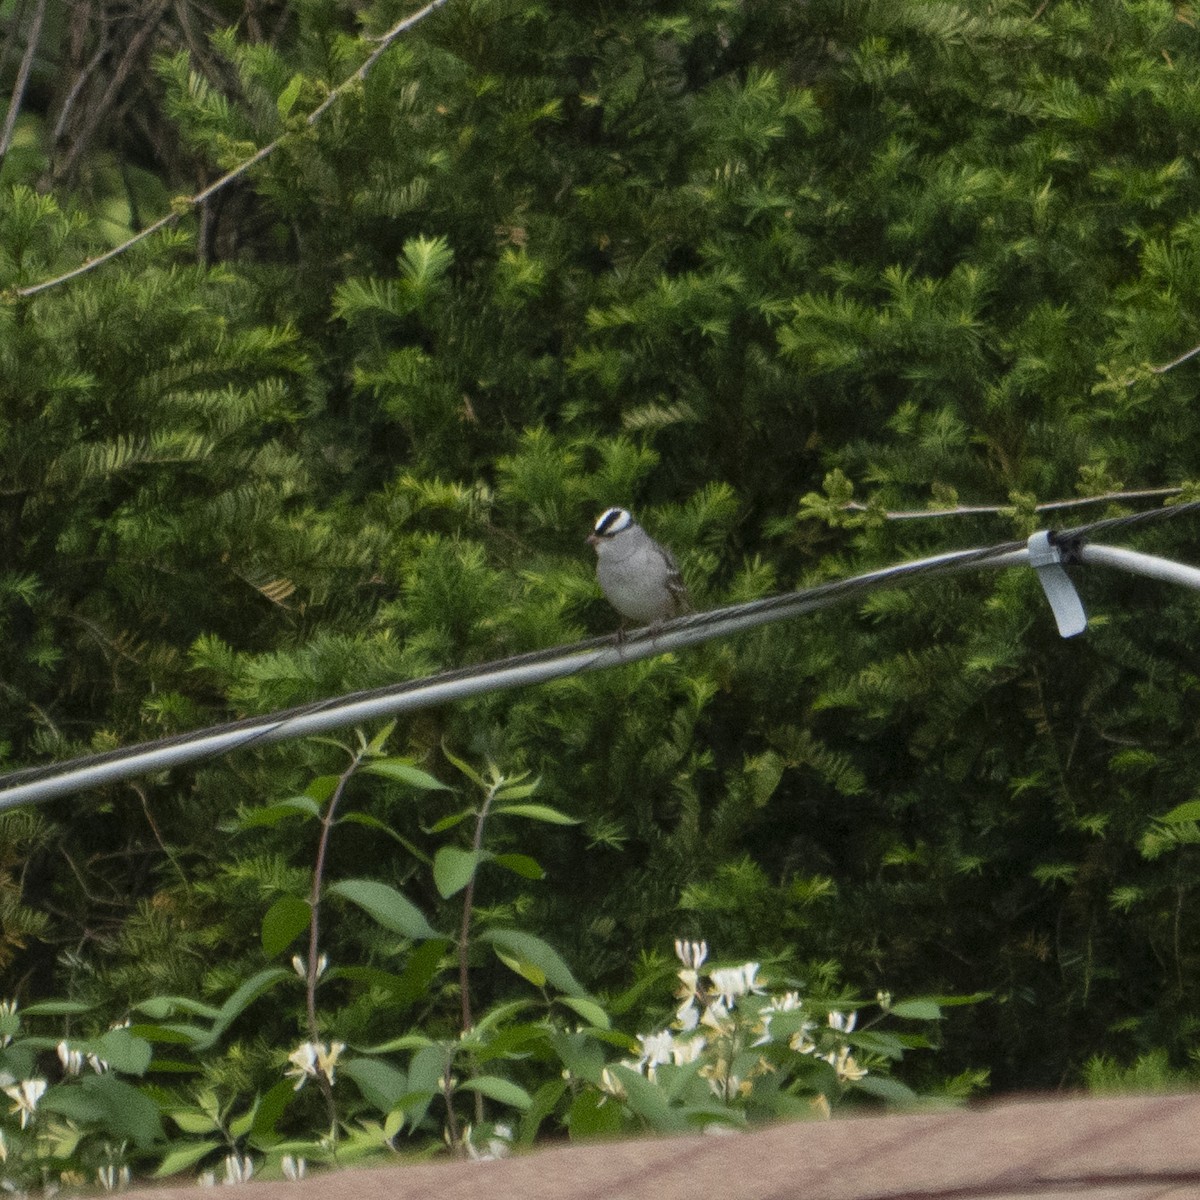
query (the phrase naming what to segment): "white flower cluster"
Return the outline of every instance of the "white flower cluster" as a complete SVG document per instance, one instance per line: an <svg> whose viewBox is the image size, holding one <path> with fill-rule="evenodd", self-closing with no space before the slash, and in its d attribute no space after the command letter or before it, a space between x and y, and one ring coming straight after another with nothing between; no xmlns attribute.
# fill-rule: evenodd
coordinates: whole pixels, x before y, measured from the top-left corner
<svg viewBox="0 0 1200 1200"><path fill-rule="evenodd" d="M751 1094L754 1078L777 1070L764 1056L752 1064L743 1078L733 1073L733 1061L747 1061L741 1051L776 1043L771 1027L774 1016L804 1010L800 993L791 990L745 1006L746 997L768 995L758 976L761 964L754 962L702 972L709 953L706 942L681 940L675 942L675 953L681 964L674 1029L638 1035L641 1055L622 1064L655 1081L658 1068L667 1064L679 1066L705 1059L700 1070L714 1093L726 1101ZM795 1053L815 1056L830 1064L840 1084L854 1083L865 1076L868 1070L856 1061L845 1038L856 1028L857 1012L828 1011L825 1034L816 1019L789 1020L785 1044ZM605 1091L619 1098L625 1093L618 1078L609 1070L601 1082Z"/></svg>

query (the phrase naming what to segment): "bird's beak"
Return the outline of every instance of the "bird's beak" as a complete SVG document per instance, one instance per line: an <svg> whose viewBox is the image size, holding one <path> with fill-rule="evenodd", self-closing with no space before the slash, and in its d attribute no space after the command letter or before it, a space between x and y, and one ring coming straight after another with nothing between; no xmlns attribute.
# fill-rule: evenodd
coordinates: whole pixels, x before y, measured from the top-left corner
<svg viewBox="0 0 1200 1200"><path fill-rule="evenodd" d="M587 544L594 546L598 545L600 540L596 533L588 536L586 540Z"/></svg>

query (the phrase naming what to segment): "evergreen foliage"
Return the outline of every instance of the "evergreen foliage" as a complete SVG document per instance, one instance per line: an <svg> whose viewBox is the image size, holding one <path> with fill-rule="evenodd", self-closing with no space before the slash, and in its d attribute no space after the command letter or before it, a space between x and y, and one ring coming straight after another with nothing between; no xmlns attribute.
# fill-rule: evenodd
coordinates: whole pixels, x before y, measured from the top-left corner
<svg viewBox="0 0 1200 1200"><path fill-rule="evenodd" d="M671 5L452 0L390 48L317 122L305 120L402 13L390 0L269 6L184 48L164 30L151 84L182 144L153 161L144 197L160 207L114 206L94 185L121 140L90 146L48 192L55 88L30 91L16 151L0 168L0 763L10 768L608 631L584 537L595 513L626 503L676 555L699 608L959 547L992 544L1049 523L1036 506L1074 497L1197 486L1200 120L1195 14L1163 1L676 0ZM911 1086L987 1071L996 1089L1180 1078L1195 1054L1200 749L1194 598L1094 568L1078 578L1092 620L1086 636L1058 640L1032 572L963 573L618 671L497 695L412 718L392 746L447 783L443 745L541 778L539 798L579 824L537 823L491 842L485 922L551 942L587 993L612 999L679 937L706 938L723 960L768 963L829 993L992 997L950 1012L939 1056L896 1069ZM340 752L322 742L238 755L0 821L0 969L23 1001L65 995L115 1019L151 995L217 1005L278 957L263 951L261 919L282 939L312 873L312 848L283 820L246 833L245 816L337 775ZM433 916L450 912L428 834L453 810L442 792L361 779L360 819L331 843L330 878L353 878L352 862ZM409 1017L378 1003L390 935L350 905L322 945L344 974L338 1017L346 1036L387 1041ZM186 160L205 164L209 178L283 136L282 148L193 220L34 298L15 289L53 277L164 210ZM244 1106L297 1031L286 1003L260 1022L261 1043L233 1022L237 1048L203 1079ZM1137 545L1192 559L1186 520L1137 534ZM511 997L511 971L472 963L484 1007ZM415 1014L437 1040L454 986L431 987Z"/></svg>

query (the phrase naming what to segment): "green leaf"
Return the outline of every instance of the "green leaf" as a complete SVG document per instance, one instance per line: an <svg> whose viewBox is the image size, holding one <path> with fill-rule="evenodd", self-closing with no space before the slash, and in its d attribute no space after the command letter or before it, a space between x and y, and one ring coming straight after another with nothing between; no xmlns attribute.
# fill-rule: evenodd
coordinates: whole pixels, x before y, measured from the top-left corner
<svg viewBox="0 0 1200 1200"><path fill-rule="evenodd" d="M931 999L921 998L916 998L894 1004L888 1010L889 1014L899 1017L918 1020L939 1020L942 1016L941 1007Z"/></svg>
<svg viewBox="0 0 1200 1200"><path fill-rule="evenodd" d="M214 1020L220 1015L220 1009L188 997L161 996L148 999L134 1005L133 1010L143 1012L156 1021L162 1021L181 1011Z"/></svg>
<svg viewBox="0 0 1200 1200"><path fill-rule="evenodd" d="M554 1111L568 1086L568 1080L560 1078L546 1080L533 1095L530 1105L521 1118L517 1138L519 1145L528 1147L532 1145L542 1124Z"/></svg>
<svg viewBox="0 0 1200 1200"><path fill-rule="evenodd" d="M250 1136L254 1142L261 1145L267 1140L277 1136L276 1127L283 1114L296 1095L296 1091L291 1080L285 1078L280 1080L263 1095L257 1105Z"/></svg>
<svg viewBox="0 0 1200 1200"><path fill-rule="evenodd" d="M194 1043L195 1037L176 1028L159 1024L138 1022L131 1024L128 1028L131 1033L153 1044L176 1045L190 1045Z"/></svg>
<svg viewBox="0 0 1200 1200"><path fill-rule="evenodd" d="M367 1102L384 1114L391 1112L398 1102L409 1090L408 1076L404 1071L381 1059L370 1057L358 1057L339 1061L337 1069L339 1075L344 1075L353 1080Z"/></svg>
<svg viewBox="0 0 1200 1200"><path fill-rule="evenodd" d="M397 890L383 883L370 880L346 880L329 885L328 892L346 899L360 907L379 924L392 931L415 940L440 937L417 907Z"/></svg>
<svg viewBox="0 0 1200 1200"><path fill-rule="evenodd" d="M414 946L408 955L403 971L394 973L371 967L350 967L336 968L329 973L331 978L345 978L361 986L383 992L384 996L378 1006L386 1004L402 1009L408 1008L428 995L433 978L441 968L444 954L450 944L449 940L441 937L425 940Z"/></svg>
<svg viewBox="0 0 1200 1200"><path fill-rule="evenodd" d="M370 740L366 745L366 753L373 755L382 755L383 748L395 729L397 722L394 718L385 724Z"/></svg>
<svg viewBox="0 0 1200 1200"><path fill-rule="evenodd" d="M587 1089L579 1094L572 1103L566 1118L567 1127L572 1141L593 1140L613 1136L623 1131L627 1125L621 1103L597 1089Z"/></svg>
<svg viewBox="0 0 1200 1200"><path fill-rule="evenodd" d="M540 779L524 784L513 784L502 787L496 791L494 799L498 802L504 802L523 799L534 793L540 785Z"/></svg>
<svg viewBox="0 0 1200 1200"><path fill-rule="evenodd" d="M437 1045L432 1039L422 1034L406 1034L383 1043L361 1048L365 1054L375 1055L407 1050L422 1050Z"/></svg>
<svg viewBox="0 0 1200 1200"><path fill-rule="evenodd" d="M285 118L290 114L298 99L305 82L303 75L296 73L291 79L277 99L277 110L281 118Z"/></svg>
<svg viewBox="0 0 1200 1200"><path fill-rule="evenodd" d="M443 741L442 746L443 753L448 760L454 766L482 791L486 791L488 786L485 780L468 764L450 752Z"/></svg>
<svg viewBox="0 0 1200 1200"><path fill-rule="evenodd" d="M390 758L369 763L362 768L364 772L381 776L400 782L417 789L426 791L437 790L453 791L452 788L429 773L415 766L407 760L399 758Z"/></svg>
<svg viewBox="0 0 1200 1200"><path fill-rule="evenodd" d="M340 775L324 775L315 777L304 790L304 795L310 798L319 805L324 805L336 791L341 781Z"/></svg>
<svg viewBox="0 0 1200 1200"><path fill-rule="evenodd" d="M317 803L309 796L298 796L274 804L244 809L231 821L221 823L220 829L232 832L261 827L272 827L287 819L299 817L307 819L320 818L321 810Z"/></svg>
<svg viewBox="0 0 1200 1200"><path fill-rule="evenodd" d="M424 830L430 834L438 834L453 828L468 818L477 816L478 812L477 808L471 807L443 817Z"/></svg>
<svg viewBox="0 0 1200 1200"><path fill-rule="evenodd" d="M611 1021L609 1015L600 1004L590 998L577 996L561 996L558 1001L570 1008L591 1025L601 1029L611 1029Z"/></svg>
<svg viewBox="0 0 1200 1200"><path fill-rule="evenodd" d="M547 981L545 972L533 964L506 953L498 948L494 948L497 956L501 962L511 970L538 988L544 987Z"/></svg>
<svg viewBox="0 0 1200 1200"><path fill-rule="evenodd" d="M178 1143L166 1152L151 1177L161 1179L188 1170L208 1154L223 1145L223 1142L210 1140L197 1142L189 1141Z"/></svg>
<svg viewBox="0 0 1200 1200"><path fill-rule="evenodd" d="M440 1044L433 1043L420 1047L409 1062L409 1093L397 1102L397 1107L403 1107L411 1123L415 1126L422 1120L433 1096L441 1093L444 1072L449 1068L452 1053Z"/></svg>
<svg viewBox="0 0 1200 1200"><path fill-rule="evenodd" d="M285 951L297 937L310 926L312 914L311 907L307 901L293 896L284 896L274 902L263 918L261 930L261 942L264 953L269 959Z"/></svg>
<svg viewBox="0 0 1200 1200"><path fill-rule="evenodd" d="M196 1044L194 1048L199 1051L207 1050L214 1046L231 1024L254 1001L282 980L295 980L296 976L291 970L277 967L260 971L237 988L220 1008L219 1013L211 1028Z"/></svg>
<svg viewBox="0 0 1200 1200"><path fill-rule="evenodd" d="M443 846L437 852L434 859L433 873L434 881L440 895L444 898L449 898L466 887L473 877L481 857L481 852L468 851L452 846Z"/></svg>
<svg viewBox="0 0 1200 1200"><path fill-rule="evenodd" d="M858 1090L894 1103L909 1104L917 1099L916 1094L904 1084L887 1076L868 1074L851 1085Z"/></svg>
<svg viewBox="0 0 1200 1200"><path fill-rule="evenodd" d="M458 1085L458 1090L472 1091L477 1092L499 1103L523 1110L530 1106L532 1099L525 1089L510 1081L495 1076L484 1076L464 1081Z"/></svg>
<svg viewBox="0 0 1200 1200"><path fill-rule="evenodd" d="M426 853L409 840L398 833L383 821L369 814L357 812L349 812L338 819L338 824L347 823L358 824L382 833L391 838L408 853L424 865L429 866L432 860Z"/></svg>
<svg viewBox="0 0 1200 1200"><path fill-rule="evenodd" d="M625 1102L632 1111L648 1123L652 1129L661 1132L681 1131L687 1127L687 1118L683 1112L670 1106L662 1090L634 1069L616 1063L609 1069L626 1091Z"/></svg>
<svg viewBox="0 0 1200 1200"><path fill-rule="evenodd" d="M110 1073L82 1076L74 1086L59 1085L48 1090L41 1100L39 1107L77 1121L99 1124L107 1136L116 1139L130 1139L141 1149L148 1149L154 1142L163 1140L164 1135L157 1105L139 1089Z"/></svg>
<svg viewBox="0 0 1200 1200"><path fill-rule="evenodd" d="M516 962L535 968L559 991L572 996L587 997L587 993L575 978L566 963L551 946L539 938L523 931L493 928L480 932L477 936L478 940L487 942Z"/></svg>
<svg viewBox="0 0 1200 1200"><path fill-rule="evenodd" d="M1162 816L1157 819L1165 824L1176 824L1200 820L1200 800L1193 800L1180 804Z"/></svg>
<svg viewBox="0 0 1200 1200"><path fill-rule="evenodd" d="M463 1036L463 1041L478 1040L480 1035L488 1034L491 1030L504 1025L517 1015L531 1007L533 1002L527 999L506 1001L489 1010L477 1020L471 1031Z"/></svg>
<svg viewBox="0 0 1200 1200"><path fill-rule="evenodd" d="M90 1011L94 1005L80 1001L64 1000L59 1001L49 1000L34 1003L24 1006L20 1010L20 1014L27 1015L76 1015Z"/></svg>
<svg viewBox="0 0 1200 1200"><path fill-rule="evenodd" d="M187 1109L185 1110L167 1110L166 1114L182 1132L190 1134L202 1134L217 1131L221 1127L214 1117L198 1110Z"/></svg>
<svg viewBox="0 0 1200 1200"><path fill-rule="evenodd" d="M233 1139L241 1139L253 1128L258 1104L257 1095L248 1110L239 1116L228 1121L228 1132Z"/></svg>
<svg viewBox="0 0 1200 1200"><path fill-rule="evenodd" d="M526 855L517 853L493 854L492 861L521 877L533 880L539 880L544 878L546 873L537 861Z"/></svg>
<svg viewBox="0 0 1200 1200"><path fill-rule="evenodd" d="M86 1045L78 1047L96 1055L113 1069L122 1073L139 1076L144 1075L150 1065L153 1052L150 1042L136 1035L128 1028L118 1027L95 1039L91 1039Z"/></svg>
<svg viewBox="0 0 1200 1200"><path fill-rule="evenodd" d="M549 806L537 804L513 804L509 805L498 805L492 810L496 815L518 816L537 821L567 826L580 824L579 820L569 816Z"/></svg>

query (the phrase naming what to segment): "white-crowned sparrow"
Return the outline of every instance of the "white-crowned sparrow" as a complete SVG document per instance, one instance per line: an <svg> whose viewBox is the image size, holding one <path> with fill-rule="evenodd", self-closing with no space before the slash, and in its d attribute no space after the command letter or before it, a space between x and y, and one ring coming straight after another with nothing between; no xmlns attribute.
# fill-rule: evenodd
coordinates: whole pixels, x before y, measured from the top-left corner
<svg viewBox="0 0 1200 1200"><path fill-rule="evenodd" d="M604 595L623 619L642 624L652 624L692 610L688 593L679 569L670 552L650 537L625 508L612 507L600 515L588 540L597 553L597 576Z"/></svg>

